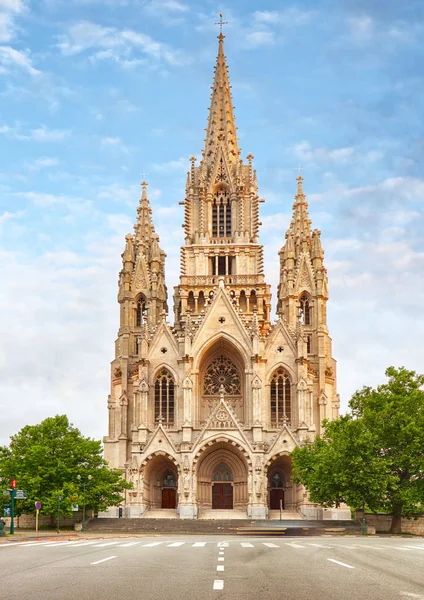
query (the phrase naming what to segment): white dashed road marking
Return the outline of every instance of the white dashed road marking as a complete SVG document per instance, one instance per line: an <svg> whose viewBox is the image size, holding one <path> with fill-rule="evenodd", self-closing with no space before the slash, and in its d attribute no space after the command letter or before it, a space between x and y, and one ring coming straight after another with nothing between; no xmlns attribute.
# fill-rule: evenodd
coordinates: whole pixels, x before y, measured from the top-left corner
<svg viewBox="0 0 424 600"><path fill-rule="evenodd" d="M215 580L213 585L213 589L216 590L222 590L224 587L224 581L222 580Z"/></svg>
<svg viewBox="0 0 424 600"><path fill-rule="evenodd" d="M285 544L294 548L304 548L306 547L295 543L287 543Z"/></svg>
<svg viewBox="0 0 424 600"><path fill-rule="evenodd" d="M206 544L206 542L197 542L193 544L193 547L204 547Z"/></svg>
<svg viewBox="0 0 424 600"><path fill-rule="evenodd" d="M116 556L111 556L106 558L105 558L95 562L89 563L92 565L96 565L112 559L116 558Z"/></svg>
<svg viewBox="0 0 424 600"><path fill-rule="evenodd" d="M262 544L266 546L267 547L274 548L278 548L281 547L277 545L272 543L264 543Z"/></svg>
<svg viewBox="0 0 424 600"><path fill-rule="evenodd" d="M334 563L347 568L354 569L355 567L339 561L330 558L326 560L328 560Z"/></svg>
<svg viewBox="0 0 424 600"><path fill-rule="evenodd" d="M137 542L133 542L122 544L120 544L119 547L131 547L137 545L141 543L140 541L135 541Z"/></svg>
<svg viewBox="0 0 424 600"><path fill-rule="evenodd" d="M224 557L220 557L222 556L218 557L218 561L224 561Z"/></svg>
<svg viewBox="0 0 424 600"><path fill-rule="evenodd" d="M168 544L167 547L177 547L181 546L185 544L185 542L173 542L175 543Z"/></svg>
<svg viewBox="0 0 424 600"><path fill-rule="evenodd" d="M93 547L104 547L108 546L115 545L119 542L115 541L114 542L110 542L99 544L97 544Z"/></svg>
<svg viewBox="0 0 424 600"><path fill-rule="evenodd" d="M161 541L159 542L154 542L143 545L143 547L154 547L159 545L163 543L165 543Z"/></svg>
<svg viewBox="0 0 424 600"><path fill-rule="evenodd" d="M224 571L224 565L217 565L216 570L217 571Z"/></svg>
<svg viewBox="0 0 424 600"><path fill-rule="evenodd" d="M241 546L244 547L254 547L254 545L250 543L241 543Z"/></svg>
<svg viewBox="0 0 424 600"><path fill-rule="evenodd" d="M230 546L229 545L228 542L220 542L217 545L217 547L225 548Z"/></svg>

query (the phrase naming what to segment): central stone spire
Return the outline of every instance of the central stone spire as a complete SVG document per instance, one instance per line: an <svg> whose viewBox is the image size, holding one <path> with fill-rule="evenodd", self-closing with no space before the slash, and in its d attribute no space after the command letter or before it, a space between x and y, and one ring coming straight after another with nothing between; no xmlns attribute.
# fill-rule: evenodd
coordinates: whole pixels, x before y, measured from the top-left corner
<svg viewBox="0 0 424 600"><path fill-rule="evenodd" d="M210 104L206 137L203 155L203 160L208 164L212 163L219 147L221 144L225 149L227 158L230 163L238 162L240 153L237 136L231 92L230 93L231 86L229 82L228 69L224 52L224 36L222 33L218 36L219 44Z"/></svg>

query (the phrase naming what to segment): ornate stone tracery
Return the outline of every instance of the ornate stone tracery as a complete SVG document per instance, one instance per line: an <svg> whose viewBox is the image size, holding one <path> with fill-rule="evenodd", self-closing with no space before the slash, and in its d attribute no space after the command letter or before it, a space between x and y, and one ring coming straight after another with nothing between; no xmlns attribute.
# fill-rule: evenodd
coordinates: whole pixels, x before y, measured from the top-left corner
<svg viewBox="0 0 424 600"><path fill-rule="evenodd" d="M241 380L239 372L233 362L228 358L222 355L218 358L217 358L211 362L206 371L204 378L204 396L219 396L221 386L223 386L225 395L236 396L241 395Z"/></svg>

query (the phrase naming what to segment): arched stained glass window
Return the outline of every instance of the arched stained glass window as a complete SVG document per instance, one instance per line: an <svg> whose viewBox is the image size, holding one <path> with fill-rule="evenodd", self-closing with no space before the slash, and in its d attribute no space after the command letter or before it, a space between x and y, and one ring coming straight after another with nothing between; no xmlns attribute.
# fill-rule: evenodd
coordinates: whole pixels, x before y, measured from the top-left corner
<svg viewBox="0 0 424 600"><path fill-rule="evenodd" d="M291 382L287 373L283 368L279 368L274 374L271 381L270 391L271 417L271 424L282 424L291 422Z"/></svg>
<svg viewBox="0 0 424 600"><path fill-rule="evenodd" d="M222 355L210 363L206 371L204 378L204 394L208 396L218 396L222 385L224 388L224 393L228 395L236 396L241 394L241 381L239 373L233 362L228 358Z"/></svg>
<svg viewBox="0 0 424 600"><path fill-rule="evenodd" d="M175 404L174 395L174 381L172 376L167 369L162 369L156 378L155 383L155 421L156 423L160 421L165 425L173 425L174 423Z"/></svg>
<svg viewBox="0 0 424 600"><path fill-rule="evenodd" d="M227 465L222 463L215 469L213 476L213 481L232 481L232 475L231 471Z"/></svg>

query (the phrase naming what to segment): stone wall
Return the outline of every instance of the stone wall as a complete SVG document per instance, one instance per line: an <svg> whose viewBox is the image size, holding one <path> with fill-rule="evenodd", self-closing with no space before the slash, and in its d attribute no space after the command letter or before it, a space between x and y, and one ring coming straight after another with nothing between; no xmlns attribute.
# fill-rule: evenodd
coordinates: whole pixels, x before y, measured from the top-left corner
<svg viewBox="0 0 424 600"><path fill-rule="evenodd" d="M380 532L388 532L390 528L392 517L389 515L381 513L376 514L370 513L366 513L365 516L366 522L368 527L374 527L377 533ZM410 519L402 518L402 533L409 533L417 535L424 535L424 515L423 515L417 519ZM355 518L361 521L363 516L362 511L356 511Z"/></svg>

